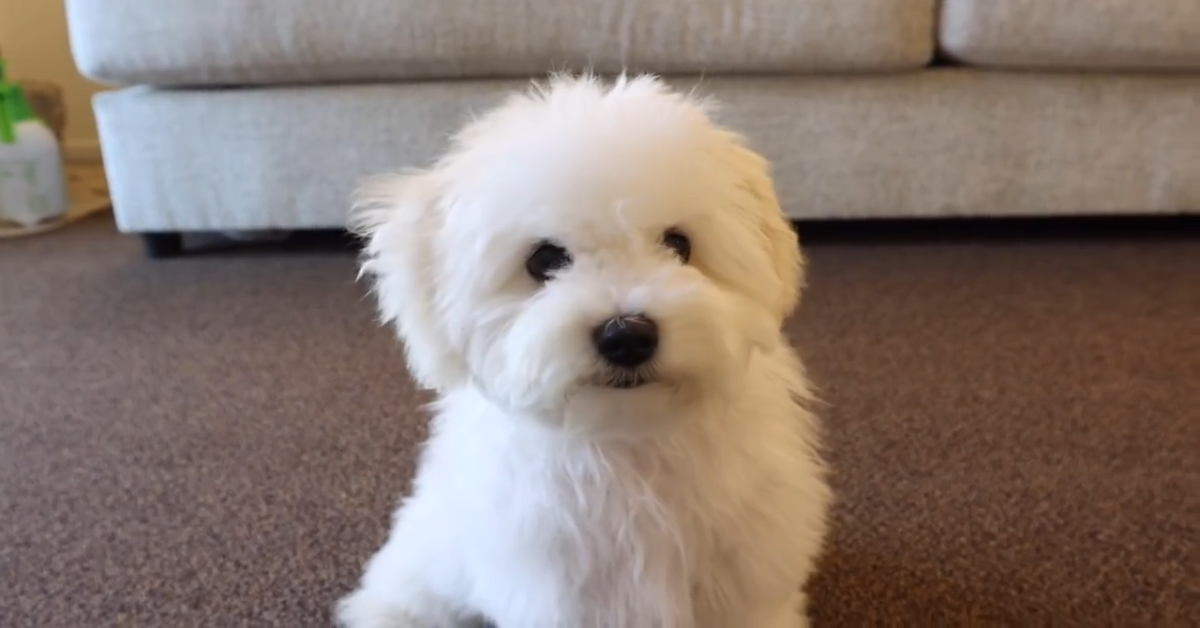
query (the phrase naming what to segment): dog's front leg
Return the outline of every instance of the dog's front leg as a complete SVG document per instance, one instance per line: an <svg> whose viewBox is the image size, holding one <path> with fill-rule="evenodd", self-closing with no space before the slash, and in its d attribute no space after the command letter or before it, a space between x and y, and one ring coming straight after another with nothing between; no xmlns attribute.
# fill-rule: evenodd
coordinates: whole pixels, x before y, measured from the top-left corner
<svg viewBox="0 0 1200 628"><path fill-rule="evenodd" d="M462 604L464 584L462 565L454 546L446 539L444 526L418 502L412 502L396 514L394 526L385 544L368 562L358 589L338 602L334 612L336 625L342 628L463 628L485 625Z"/></svg>

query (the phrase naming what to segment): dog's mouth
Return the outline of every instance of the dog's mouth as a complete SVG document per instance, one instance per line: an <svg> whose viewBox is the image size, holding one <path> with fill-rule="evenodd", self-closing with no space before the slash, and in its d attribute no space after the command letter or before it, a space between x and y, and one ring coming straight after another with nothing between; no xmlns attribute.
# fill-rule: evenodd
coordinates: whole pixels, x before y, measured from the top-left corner
<svg viewBox="0 0 1200 628"><path fill-rule="evenodd" d="M607 372L601 377L601 385L611 388L623 390L639 388L655 381L652 373L644 371L632 371L620 370Z"/></svg>
<svg viewBox="0 0 1200 628"><path fill-rule="evenodd" d="M638 388L648 383L650 381L642 378L641 378L634 378L634 379L614 381L610 382L609 386L616 389L629 389Z"/></svg>

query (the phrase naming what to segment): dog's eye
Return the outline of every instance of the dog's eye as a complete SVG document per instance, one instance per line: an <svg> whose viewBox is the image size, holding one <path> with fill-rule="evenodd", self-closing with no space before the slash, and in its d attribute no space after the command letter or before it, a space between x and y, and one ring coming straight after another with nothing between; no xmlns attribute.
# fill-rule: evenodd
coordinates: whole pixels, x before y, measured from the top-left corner
<svg viewBox="0 0 1200 628"><path fill-rule="evenodd" d="M681 232L675 229L670 229L665 232L662 238L663 245L672 250L680 259L683 263L687 263L690 259L691 251L691 244L689 238Z"/></svg>
<svg viewBox="0 0 1200 628"><path fill-rule="evenodd" d="M572 259L569 253L565 248L551 242L543 241L536 246L526 261L526 269L530 276L541 283L550 279L554 272L565 268L571 264Z"/></svg>

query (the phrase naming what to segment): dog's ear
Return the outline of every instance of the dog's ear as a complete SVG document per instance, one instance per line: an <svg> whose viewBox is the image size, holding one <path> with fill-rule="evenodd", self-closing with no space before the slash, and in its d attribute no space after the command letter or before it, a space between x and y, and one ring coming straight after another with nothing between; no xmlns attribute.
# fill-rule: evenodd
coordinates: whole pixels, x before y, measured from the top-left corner
<svg viewBox="0 0 1200 628"><path fill-rule="evenodd" d="M757 205L757 223L778 283L776 311L780 322L792 315L799 304L800 294L805 282L805 268L798 235L791 222L781 208L771 179L769 162L755 153L744 147L741 162L745 186L754 197Z"/></svg>
<svg viewBox="0 0 1200 628"><path fill-rule="evenodd" d="M762 227L769 243L772 263L780 281L780 321L784 320L794 313L799 304L801 292L805 283L803 254L800 248L799 235L778 204L773 188L768 180L767 185L770 190L769 205L772 209L763 219Z"/></svg>
<svg viewBox="0 0 1200 628"><path fill-rule="evenodd" d="M434 249L444 218L444 209L440 200L441 193L433 174L426 172L412 172L403 174L378 176L365 180L356 191L350 224L353 231L365 239L360 275L370 278L380 314L384 322L394 325L404 345L410 371L422 387L441 391L463 380L466 371L461 354L451 347L441 318L437 313L438 268Z"/></svg>

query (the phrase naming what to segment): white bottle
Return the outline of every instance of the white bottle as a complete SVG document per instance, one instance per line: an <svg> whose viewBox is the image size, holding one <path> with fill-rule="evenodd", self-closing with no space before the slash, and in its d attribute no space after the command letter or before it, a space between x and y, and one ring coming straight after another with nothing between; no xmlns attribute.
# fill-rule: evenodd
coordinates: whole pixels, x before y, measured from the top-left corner
<svg viewBox="0 0 1200 628"><path fill-rule="evenodd" d="M58 143L52 131L35 116L19 85L3 81L3 66L0 64L0 221L14 222L23 227L29 227L63 216L69 207L66 179Z"/></svg>

